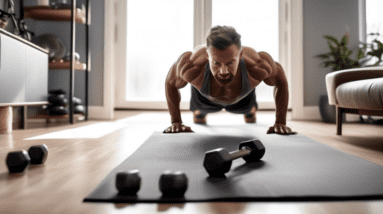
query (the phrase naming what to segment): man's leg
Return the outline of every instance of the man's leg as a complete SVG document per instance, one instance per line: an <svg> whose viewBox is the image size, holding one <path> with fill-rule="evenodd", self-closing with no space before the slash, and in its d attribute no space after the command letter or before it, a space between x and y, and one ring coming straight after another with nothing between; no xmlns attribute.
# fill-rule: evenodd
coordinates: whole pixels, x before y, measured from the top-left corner
<svg viewBox="0 0 383 214"><path fill-rule="evenodd" d="M229 112L237 114L242 114L244 115L244 119L246 123L255 123L256 121L256 111L258 108L256 101L255 88L253 91L248 94L248 95L238 102L237 103L226 107L226 110Z"/></svg>
<svg viewBox="0 0 383 214"><path fill-rule="evenodd" d="M201 124L206 124L206 116L209 112L210 113L218 112L222 110L222 106L219 105L212 102L206 98L202 95L200 93L197 89L192 86L191 85L192 90L190 104L190 110L193 111L193 119L194 123Z"/></svg>
<svg viewBox="0 0 383 214"><path fill-rule="evenodd" d="M193 119L194 123L201 124L206 124L206 117L207 113L205 114L200 112L200 110L195 110L193 113Z"/></svg>
<svg viewBox="0 0 383 214"><path fill-rule="evenodd" d="M254 94L254 96L252 95L250 95L254 97L254 101L251 100L250 102L254 102L255 104L252 108L250 112L246 114L244 114L244 119L246 123L256 123L256 112L258 109L258 105L256 101L256 96L255 89L254 87L254 91L249 94Z"/></svg>
<svg viewBox="0 0 383 214"><path fill-rule="evenodd" d="M246 114L244 114L244 119L246 123L256 123L256 108L257 107L253 106L250 112Z"/></svg>

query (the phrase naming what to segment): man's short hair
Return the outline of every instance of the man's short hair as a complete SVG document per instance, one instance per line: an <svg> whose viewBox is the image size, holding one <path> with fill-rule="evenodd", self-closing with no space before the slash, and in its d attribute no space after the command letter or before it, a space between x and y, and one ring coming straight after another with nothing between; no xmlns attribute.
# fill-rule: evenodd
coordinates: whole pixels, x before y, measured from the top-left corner
<svg viewBox="0 0 383 214"><path fill-rule="evenodd" d="M234 44L238 47L239 51L242 48L241 43L241 35L236 32L235 28L228 26L215 26L210 29L206 39L206 43L207 49L211 46L215 48L220 50L224 50L228 47Z"/></svg>

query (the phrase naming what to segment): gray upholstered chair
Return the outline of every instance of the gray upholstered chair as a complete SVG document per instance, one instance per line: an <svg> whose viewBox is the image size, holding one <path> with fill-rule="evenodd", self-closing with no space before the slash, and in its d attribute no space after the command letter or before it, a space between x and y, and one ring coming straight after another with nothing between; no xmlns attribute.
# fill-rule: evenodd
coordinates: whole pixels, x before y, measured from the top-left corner
<svg viewBox="0 0 383 214"><path fill-rule="evenodd" d="M383 116L383 67L367 67L365 68L349 69L333 72L326 75L326 86L330 105L336 105L336 117L337 135L342 135L342 113L349 113L363 115L368 115Z"/></svg>

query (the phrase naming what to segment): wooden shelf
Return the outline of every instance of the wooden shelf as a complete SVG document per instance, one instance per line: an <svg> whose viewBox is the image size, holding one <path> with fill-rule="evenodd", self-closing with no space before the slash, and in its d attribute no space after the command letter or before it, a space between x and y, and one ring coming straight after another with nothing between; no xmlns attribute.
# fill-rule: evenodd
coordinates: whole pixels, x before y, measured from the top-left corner
<svg viewBox="0 0 383 214"><path fill-rule="evenodd" d="M28 120L39 119L46 119L47 121L48 122L53 119L56 120L67 119L69 118L69 114L61 115L52 115L44 114L40 114L35 116L29 117L28 116ZM83 121L85 118L86 117L82 114L74 114L74 117L75 121Z"/></svg>
<svg viewBox="0 0 383 214"><path fill-rule="evenodd" d="M54 9L49 6L32 6L28 7L24 7L24 17L27 18L31 18L36 20L49 21L66 21L70 22L71 20L71 9ZM86 24L86 12L87 11L76 8L76 23Z"/></svg>
<svg viewBox="0 0 383 214"><path fill-rule="evenodd" d="M59 61L53 61L49 62L49 69L58 70L63 70L70 69L70 61L65 61L61 60ZM75 65L75 70L86 70L86 64L84 63L80 63L80 62L76 60Z"/></svg>

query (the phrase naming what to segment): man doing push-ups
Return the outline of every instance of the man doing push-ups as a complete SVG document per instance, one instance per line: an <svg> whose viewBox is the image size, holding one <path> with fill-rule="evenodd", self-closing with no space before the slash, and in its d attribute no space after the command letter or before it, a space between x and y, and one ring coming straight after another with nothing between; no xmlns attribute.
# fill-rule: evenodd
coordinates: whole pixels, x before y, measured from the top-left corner
<svg viewBox="0 0 383 214"><path fill-rule="evenodd" d="M182 122L180 110L180 102L181 100L179 90L184 87L189 83L192 85L192 92L190 104L190 108L193 112L195 123L206 123L206 114L220 111L224 108L228 112L244 115L245 122L250 123L256 123L256 114L255 87L263 81L270 86L274 86L274 97L276 105L276 120L274 125L270 127L267 133L290 134L294 134L290 128L286 126L286 118L289 94L288 89L288 83L283 69L281 65L273 60L271 56L265 52L258 52L251 48L241 45L241 37L233 27L223 26L217 26L210 29L209 33L206 39L206 45L202 45L195 48L193 52L184 52L172 66L169 71L166 80L165 87L167 102L171 118L172 125L163 131L164 133L193 132L189 126L185 126Z"/></svg>

